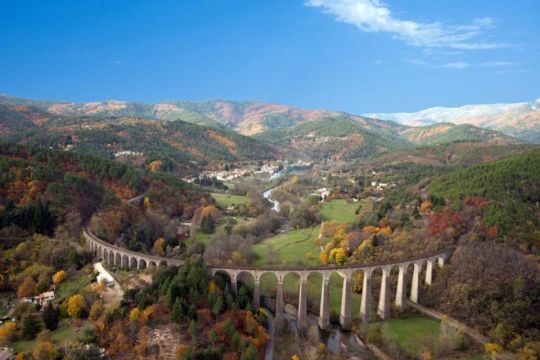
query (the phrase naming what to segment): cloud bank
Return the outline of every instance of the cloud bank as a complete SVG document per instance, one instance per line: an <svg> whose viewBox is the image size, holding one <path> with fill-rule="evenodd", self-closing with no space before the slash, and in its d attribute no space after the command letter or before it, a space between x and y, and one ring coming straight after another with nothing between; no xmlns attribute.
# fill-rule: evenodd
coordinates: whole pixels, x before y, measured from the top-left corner
<svg viewBox="0 0 540 360"><path fill-rule="evenodd" d="M503 44L482 41L481 36L488 29L493 27L493 20L489 18L483 18L474 20L468 24L462 25L448 25L438 22L419 22L400 19L394 16L389 8L378 0L306 0L305 5L310 7L319 8L343 22L354 25L361 30L367 32L384 32L389 33L403 40L409 45L427 48L447 48L473 50L478 49L491 49L503 47Z"/></svg>

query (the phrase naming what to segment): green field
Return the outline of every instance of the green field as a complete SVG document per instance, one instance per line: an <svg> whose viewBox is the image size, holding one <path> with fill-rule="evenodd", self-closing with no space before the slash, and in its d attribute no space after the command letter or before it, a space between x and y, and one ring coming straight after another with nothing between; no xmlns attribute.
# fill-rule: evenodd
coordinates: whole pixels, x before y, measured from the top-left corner
<svg viewBox="0 0 540 360"><path fill-rule="evenodd" d="M335 221L339 223L352 223L355 219L355 211L359 206L359 202L353 202L349 203L345 200L341 199L336 199L329 202L323 204L321 211L322 216L325 221Z"/></svg>
<svg viewBox="0 0 540 360"><path fill-rule="evenodd" d="M85 328L90 327L89 322L85 321L80 326L76 327L70 324L68 320L65 320L60 323L59 328L51 332L51 339L55 344L60 345L68 344L71 342L82 339L84 335ZM26 341L23 340L12 343L11 345L16 352L28 352L32 351L35 345L36 341L34 340L28 340Z"/></svg>
<svg viewBox="0 0 540 360"><path fill-rule="evenodd" d="M57 292L55 298L55 302L59 302L70 296L81 292L86 286L90 284L91 280L90 276L84 273L80 272L70 276L64 283L60 284Z"/></svg>
<svg viewBox="0 0 540 360"><path fill-rule="evenodd" d="M253 251L257 258L254 264L256 266L271 265L268 258L270 249L274 254L274 260L273 265L279 264L292 265L316 265L320 264L319 256L320 250L314 243L318 236L318 227L307 228L291 231L287 233L274 236L263 241L253 246ZM311 253L311 257L309 260L306 253Z"/></svg>
<svg viewBox="0 0 540 360"><path fill-rule="evenodd" d="M245 196L238 195L234 195L219 193L211 193L212 197L216 200L217 204L221 207L226 207L234 204L235 205L245 204L248 202L248 198Z"/></svg>
<svg viewBox="0 0 540 360"><path fill-rule="evenodd" d="M469 337L461 338L450 334L458 334L450 330L443 331L444 325L440 321L414 313L412 314L405 314L399 317L377 322L370 323L370 329L380 328L382 337L393 341L408 354L414 355L418 355L427 349L432 353L445 346L453 348L452 354L452 359L462 359L473 360L482 358L482 354L478 352L478 349L472 349L468 351L459 351L460 346L463 342L473 344ZM445 358L439 356L441 359Z"/></svg>

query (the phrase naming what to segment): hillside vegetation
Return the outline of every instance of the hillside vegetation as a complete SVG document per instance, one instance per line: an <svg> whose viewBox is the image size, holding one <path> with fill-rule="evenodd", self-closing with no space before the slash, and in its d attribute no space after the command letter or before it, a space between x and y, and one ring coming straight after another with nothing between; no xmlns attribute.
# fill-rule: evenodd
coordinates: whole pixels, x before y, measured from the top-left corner
<svg viewBox="0 0 540 360"><path fill-rule="evenodd" d="M178 120L165 122L152 119L122 117L118 118L56 116L31 107L23 106L0 106L0 131L8 141L68 150L98 155L111 159L116 158L138 165L145 165L153 169L169 170L194 168L193 162L251 160L274 158L277 152L269 146L255 139L249 138L222 126L213 127L198 125Z"/></svg>

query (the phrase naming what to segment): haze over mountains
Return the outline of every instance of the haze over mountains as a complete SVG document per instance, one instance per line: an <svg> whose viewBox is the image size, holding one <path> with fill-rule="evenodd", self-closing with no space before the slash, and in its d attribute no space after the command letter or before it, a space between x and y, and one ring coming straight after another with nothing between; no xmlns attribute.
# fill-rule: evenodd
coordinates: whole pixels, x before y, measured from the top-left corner
<svg viewBox="0 0 540 360"><path fill-rule="evenodd" d="M152 104L114 100L110 101L82 103L47 101L0 96L0 133L17 142L52 147L69 147L81 150L98 152L112 158L116 154L128 151L140 153L145 161L170 160L183 166L189 165L190 161L213 160L252 160L281 157L298 157L316 160L323 159L361 159L374 154L419 146L443 144L459 141L471 141L502 145L514 145L523 142L540 142L540 116L538 102L488 106L471 106L455 110L437 111L431 108L420 114L379 114L391 121L377 119L378 114L363 116L333 111L304 109L278 104L259 102L239 102L220 100L198 102L182 101L166 101Z"/></svg>

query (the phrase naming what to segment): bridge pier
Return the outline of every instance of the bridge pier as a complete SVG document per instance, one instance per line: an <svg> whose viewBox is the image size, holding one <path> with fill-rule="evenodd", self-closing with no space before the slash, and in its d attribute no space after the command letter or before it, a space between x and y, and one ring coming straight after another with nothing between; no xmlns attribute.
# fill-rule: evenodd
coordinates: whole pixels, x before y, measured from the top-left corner
<svg viewBox="0 0 540 360"><path fill-rule="evenodd" d="M238 286L237 275L236 273L232 273L230 274L231 286L231 291L235 297L238 293Z"/></svg>
<svg viewBox="0 0 540 360"><path fill-rule="evenodd" d="M297 320L299 328L304 328L307 323L307 276L300 276L299 294L298 311Z"/></svg>
<svg viewBox="0 0 540 360"><path fill-rule="evenodd" d="M259 309L260 307L260 279L257 277L255 277L254 287L253 298L253 306L255 309Z"/></svg>
<svg viewBox="0 0 540 360"><path fill-rule="evenodd" d="M278 277L277 285L276 302L275 310L276 326L281 325L281 324L283 320L284 302L283 295L283 279L280 277Z"/></svg>
<svg viewBox="0 0 540 360"><path fill-rule="evenodd" d="M348 331L351 327L351 299L352 281L350 276L345 276L343 279L342 298L341 302L340 321L341 328Z"/></svg>
<svg viewBox="0 0 540 360"><path fill-rule="evenodd" d="M330 328L330 316L329 293L329 275L323 274L322 284L321 297L320 305L319 326L320 328L325 330Z"/></svg>
<svg viewBox="0 0 540 360"><path fill-rule="evenodd" d="M370 319L371 313L371 304L372 300L371 291L371 277L372 269L364 270L363 283L360 313L362 319L364 323L368 323Z"/></svg>
<svg viewBox="0 0 540 360"><path fill-rule="evenodd" d="M428 285L432 285L433 269L434 260L432 259L428 259L427 262L425 278L425 283Z"/></svg>
<svg viewBox="0 0 540 360"><path fill-rule="evenodd" d="M379 317L384 320L390 318L389 299L389 289L388 278L392 267L383 267L382 270L382 276L381 283L379 300L378 309L378 313Z"/></svg>
<svg viewBox="0 0 540 360"><path fill-rule="evenodd" d="M410 300L414 303L418 303L419 299L419 286L420 278L419 280L421 268L422 263L414 263L414 269L413 274L411 291Z"/></svg>
<svg viewBox="0 0 540 360"><path fill-rule="evenodd" d="M406 292L405 290L407 286L406 283L406 277L405 275L408 264L406 265L400 265L399 268L398 280L397 284L395 304L397 308L401 311L403 311L406 301Z"/></svg>

